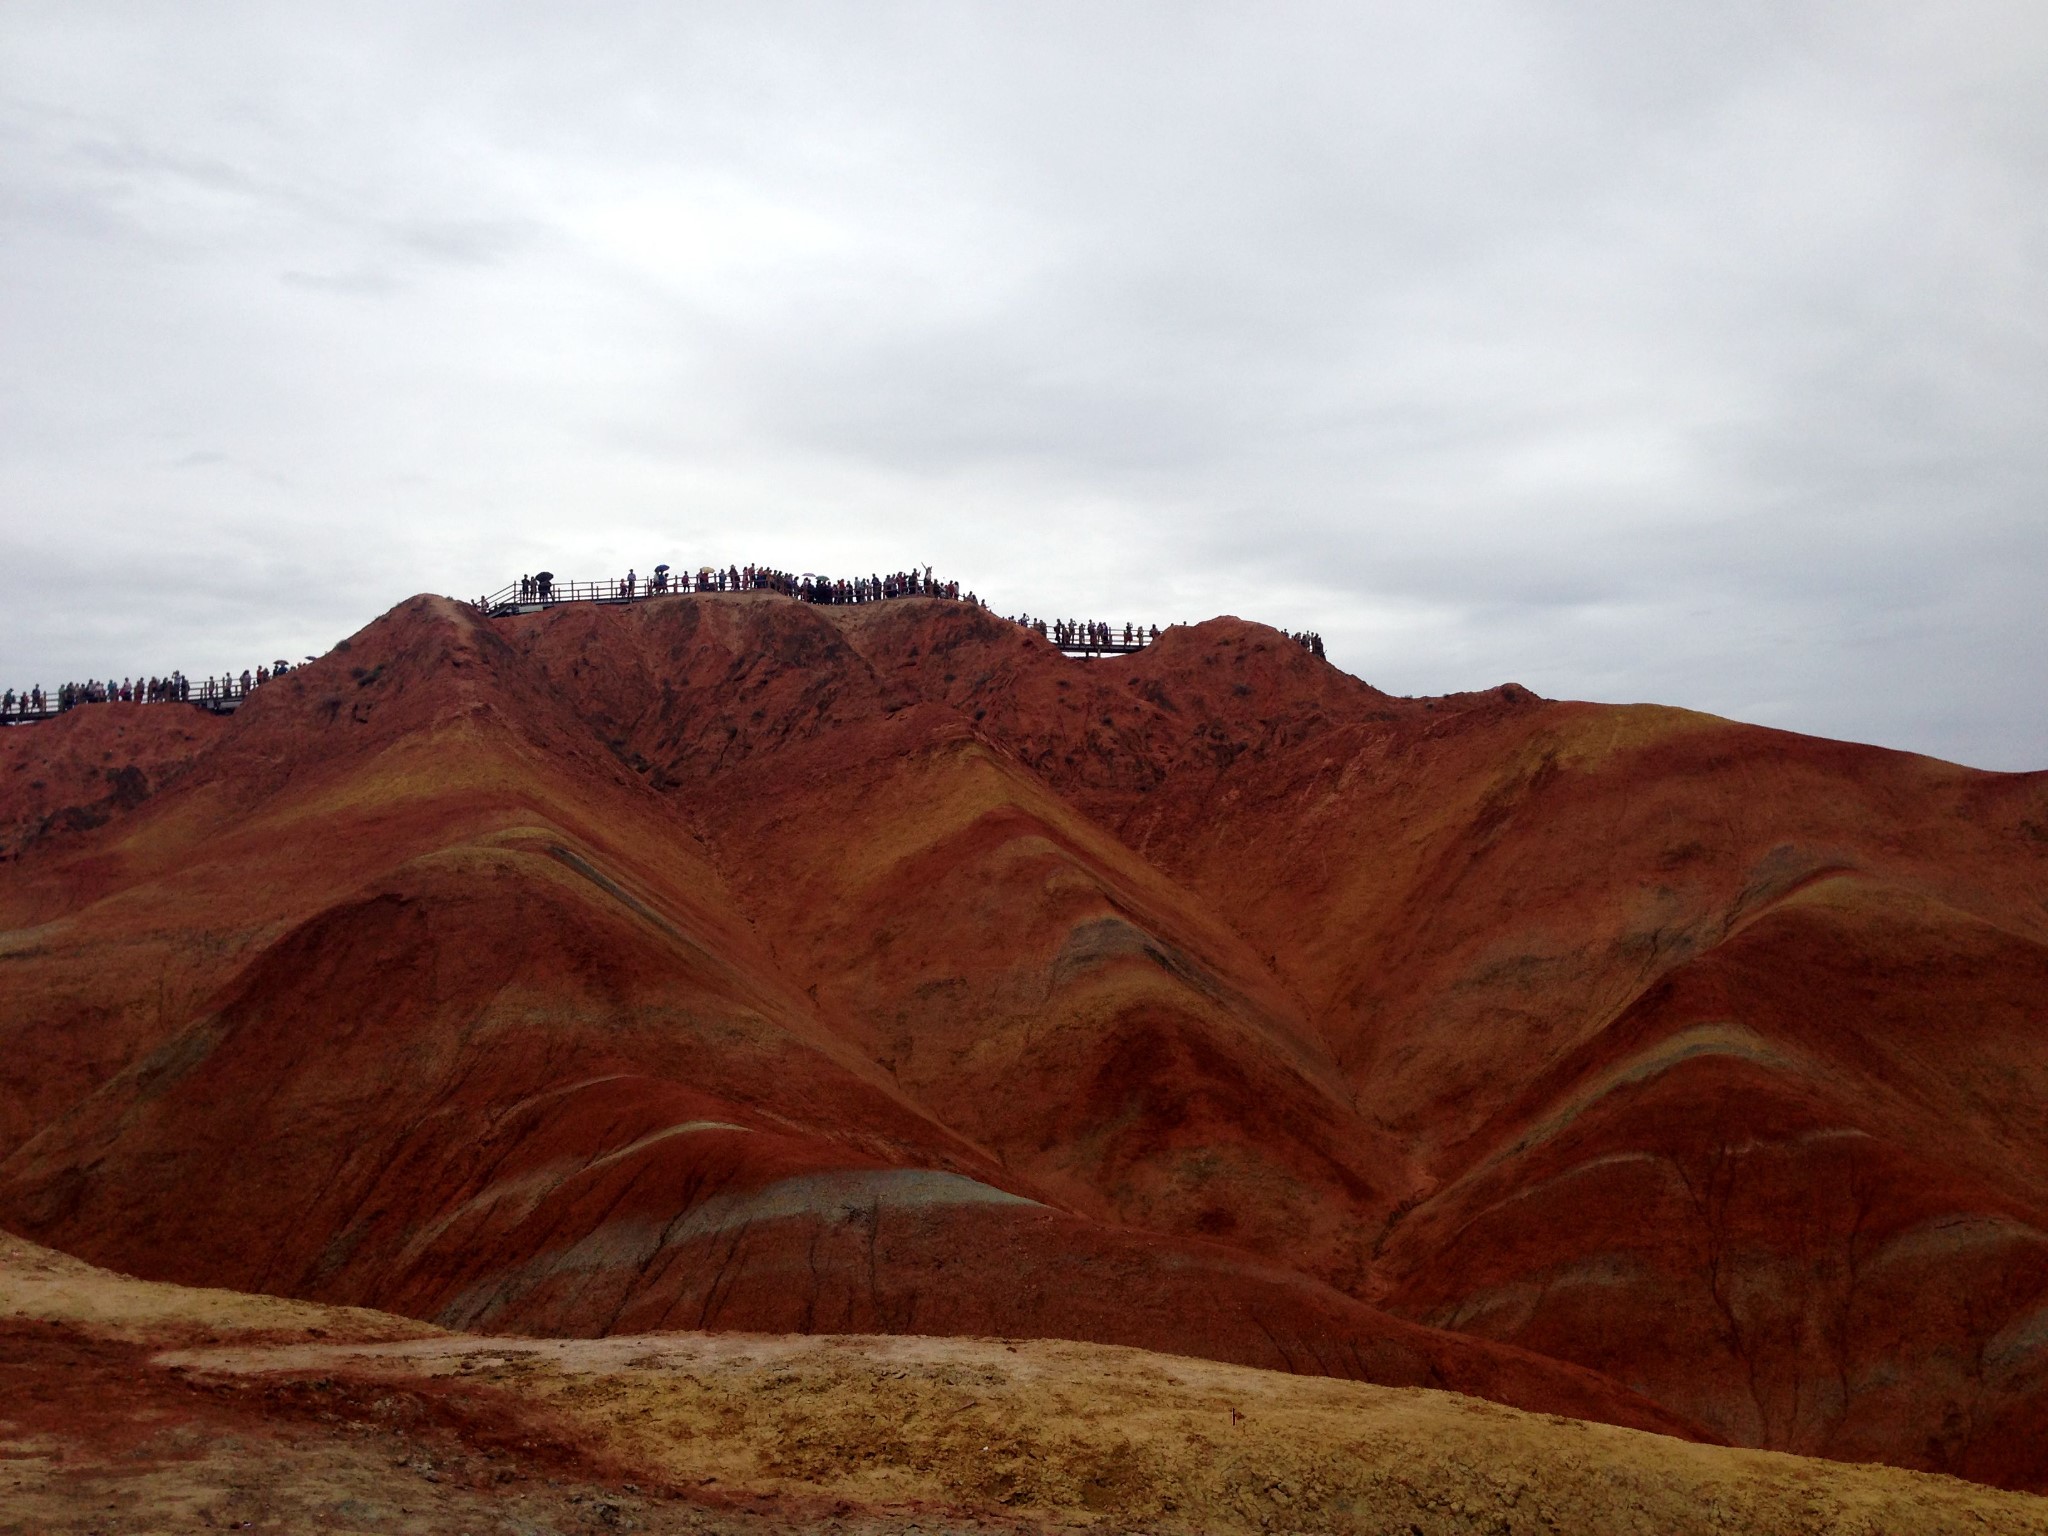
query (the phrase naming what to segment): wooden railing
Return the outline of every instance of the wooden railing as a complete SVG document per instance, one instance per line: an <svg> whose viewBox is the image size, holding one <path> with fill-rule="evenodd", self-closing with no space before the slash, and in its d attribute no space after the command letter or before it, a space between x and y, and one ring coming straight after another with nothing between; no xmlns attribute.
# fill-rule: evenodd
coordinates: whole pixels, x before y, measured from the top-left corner
<svg viewBox="0 0 2048 1536"><path fill-rule="evenodd" d="M624 578L586 582L567 580L553 581L542 595L522 582L515 582L478 600L477 606L489 616L504 616L572 602L622 603L681 593L684 589L679 582L664 588L651 588L647 579L637 579L629 590Z"/></svg>
<svg viewBox="0 0 2048 1536"><path fill-rule="evenodd" d="M52 719L71 710L122 701L96 698L76 698L62 704L53 697L47 697L40 706L28 705L18 698L12 707L0 708L0 725L11 725ZM237 684L232 693L217 693L209 697L196 694L188 698L132 701L155 707L196 708L212 714L233 714L247 696Z"/></svg>

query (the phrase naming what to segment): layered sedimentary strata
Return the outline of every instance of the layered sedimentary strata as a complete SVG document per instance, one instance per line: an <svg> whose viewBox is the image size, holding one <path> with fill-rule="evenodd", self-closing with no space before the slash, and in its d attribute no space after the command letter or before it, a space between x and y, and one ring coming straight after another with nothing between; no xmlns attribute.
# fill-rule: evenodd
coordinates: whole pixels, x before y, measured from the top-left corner
<svg viewBox="0 0 2048 1536"><path fill-rule="evenodd" d="M453 603L416 598L218 722L134 709L122 738L153 786L67 824L58 805L0 874L0 1223L146 1277L383 1307L457 1327L578 1335L699 1327L1063 1337L1462 1392L1669 1432L2048 1487L2048 775L1994 775L1662 709L1546 702L1517 687L1429 701L1390 698L1263 627L1229 619L1172 631L1140 655L1082 661L966 604L911 599L839 610L735 593L483 619ZM6 733L16 760L83 761L114 717L85 711Z"/></svg>

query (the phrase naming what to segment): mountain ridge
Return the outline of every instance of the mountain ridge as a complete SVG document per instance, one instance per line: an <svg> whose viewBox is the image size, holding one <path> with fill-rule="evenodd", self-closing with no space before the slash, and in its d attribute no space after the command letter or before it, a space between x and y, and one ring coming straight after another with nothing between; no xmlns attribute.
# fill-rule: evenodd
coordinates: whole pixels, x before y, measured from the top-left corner
<svg viewBox="0 0 2048 1536"><path fill-rule="evenodd" d="M0 1223L148 1278L236 1285L470 1323L576 1334L707 1319L726 1326L1044 1333L1462 1389L1684 1434L2045 1486L2048 1308L2048 837L2048 775L1997 775L1660 708L1548 702L1515 685L1441 700L1394 699L1242 619L1176 628L1136 655L1082 661L968 604L914 598L840 608L746 592L485 619L449 600L416 597L180 742L165 706L101 705L0 737L18 764L71 753L75 786L146 759L149 791L68 832L0 796L0 824L52 826L0 867L9 1064L0 1067Z"/></svg>

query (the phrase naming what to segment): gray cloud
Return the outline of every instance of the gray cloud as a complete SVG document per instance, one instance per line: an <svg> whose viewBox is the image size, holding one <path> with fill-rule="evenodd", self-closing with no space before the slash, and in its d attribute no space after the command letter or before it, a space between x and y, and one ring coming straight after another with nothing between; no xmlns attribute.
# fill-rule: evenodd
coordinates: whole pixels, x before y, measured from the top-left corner
<svg viewBox="0 0 2048 1536"><path fill-rule="evenodd" d="M1187 619L1225 610L1324 632L1339 663L1401 692L1523 682L1555 695L1667 701L2006 768L2048 766L2038 573L2048 566L2048 106L2048 17L2026 4L1666 6L1507 1L1459 6L605 6L211 7L172 16L120 5L13 5L0 24L0 554L37 577L0 619L9 682L182 666L200 672L321 647L412 590L478 591L538 565L581 574L712 558L865 569L930 559L1013 610Z"/></svg>

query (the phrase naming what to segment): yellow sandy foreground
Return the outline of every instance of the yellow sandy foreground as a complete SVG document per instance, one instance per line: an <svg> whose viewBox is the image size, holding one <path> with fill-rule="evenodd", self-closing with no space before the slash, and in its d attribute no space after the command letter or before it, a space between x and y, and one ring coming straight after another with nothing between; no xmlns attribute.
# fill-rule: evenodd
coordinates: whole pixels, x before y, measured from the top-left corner
<svg viewBox="0 0 2048 1536"><path fill-rule="evenodd" d="M1289 1376L1122 1349L1048 1341L675 1334L571 1342L458 1336L382 1314L133 1281L0 1235L0 1323L6 1324L6 1395L0 1398L0 1531L346 1530L424 1532L1013 1530L1419 1532L2048 1532L2048 1501L1930 1475L1703 1446L1435 1393Z"/></svg>

